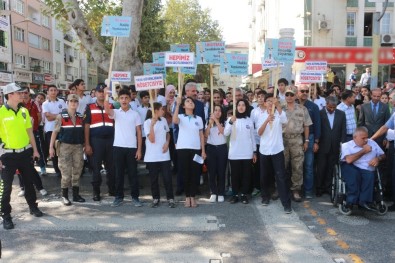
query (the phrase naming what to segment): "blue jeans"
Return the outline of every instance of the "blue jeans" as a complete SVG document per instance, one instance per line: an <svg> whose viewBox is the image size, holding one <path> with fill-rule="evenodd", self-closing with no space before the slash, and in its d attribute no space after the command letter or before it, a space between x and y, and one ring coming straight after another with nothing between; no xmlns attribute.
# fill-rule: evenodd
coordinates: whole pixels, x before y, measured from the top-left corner
<svg viewBox="0 0 395 263"><path fill-rule="evenodd" d="M375 172L363 169L357 167L352 164L348 164L344 162L341 165L341 169L342 175L346 184L346 193L347 197L346 202L349 204L359 204L361 205L372 202L373 198L374 180L374 176Z"/></svg>
<svg viewBox="0 0 395 263"><path fill-rule="evenodd" d="M314 154L313 150L314 142L314 134L310 134L309 137L309 142L308 147L304 155L304 185L305 193L312 194L314 185Z"/></svg>

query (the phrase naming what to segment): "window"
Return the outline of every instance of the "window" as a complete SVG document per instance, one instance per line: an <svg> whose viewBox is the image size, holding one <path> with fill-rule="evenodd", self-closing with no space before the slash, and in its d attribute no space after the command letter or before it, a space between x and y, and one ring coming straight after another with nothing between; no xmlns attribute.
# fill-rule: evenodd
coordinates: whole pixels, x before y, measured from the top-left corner
<svg viewBox="0 0 395 263"><path fill-rule="evenodd" d="M350 13L347 13L347 36L355 36L355 31L356 17L356 13L352 12L348 12Z"/></svg>
<svg viewBox="0 0 395 263"><path fill-rule="evenodd" d="M4 1L0 0L0 10L7 10L7 9L6 6L7 8L6 1Z"/></svg>
<svg viewBox="0 0 395 263"><path fill-rule="evenodd" d="M44 72L50 73L51 71L51 66L50 68L51 64L52 63L45 61L43 61Z"/></svg>
<svg viewBox="0 0 395 263"><path fill-rule="evenodd" d="M21 0L16 0L15 3L14 10L19 13L22 14L24 14L24 2Z"/></svg>
<svg viewBox="0 0 395 263"><path fill-rule="evenodd" d="M390 13L386 12L380 21L381 24L380 25L381 34L390 34L391 30L391 18Z"/></svg>
<svg viewBox="0 0 395 263"><path fill-rule="evenodd" d="M79 77L79 69L78 68L74 68L74 77L77 78Z"/></svg>
<svg viewBox="0 0 395 263"><path fill-rule="evenodd" d="M44 50L48 50L49 52L50 48L50 40L46 39L47 38L42 38L42 49Z"/></svg>
<svg viewBox="0 0 395 263"><path fill-rule="evenodd" d="M373 19L373 13L365 13L364 16L364 36L372 36Z"/></svg>
<svg viewBox="0 0 395 263"><path fill-rule="evenodd" d="M29 45L32 47L40 49L41 48L41 44L40 43L41 37L35 34L29 32Z"/></svg>
<svg viewBox="0 0 395 263"><path fill-rule="evenodd" d="M49 28L50 26L49 22L50 20L48 16L44 15L42 15L42 25Z"/></svg>
<svg viewBox="0 0 395 263"><path fill-rule="evenodd" d="M78 59L78 50L76 49L74 49L74 58Z"/></svg>
<svg viewBox="0 0 395 263"><path fill-rule="evenodd" d="M57 62L56 63L56 73L57 75L61 75L61 63Z"/></svg>
<svg viewBox="0 0 395 263"><path fill-rule="evenodd" d="M15 36L15 40L17 40L23 42L24 42L24 30L20 28L16 27L14 27Z"/></svg>
<svg viewBox="0 0 395 263"><path fill-rule="evenodd" d="M0 62L0 70L5 71L9 70L8 69L8 67L7 63L3 62Z"/></svg>
<svg viewBox="0 0 395 263"><path fill-rule="evenodd" d="M56 52L60 53L61 46L61 42L59 40L55 40L55 48Z"/></svg>
<svg viewBox="0 0 395 263"><path fill-rule="evenodd" d="M23 67L25 67L25 56L19 54L15 54L15 64L19 65Z"/></svg>
<svg viewBox="0 0 395 263"><path fill-rule="evenodd" d="M0 46L5 47L7 48L8 46L8 33L4 31L0 30Z"/></svg>

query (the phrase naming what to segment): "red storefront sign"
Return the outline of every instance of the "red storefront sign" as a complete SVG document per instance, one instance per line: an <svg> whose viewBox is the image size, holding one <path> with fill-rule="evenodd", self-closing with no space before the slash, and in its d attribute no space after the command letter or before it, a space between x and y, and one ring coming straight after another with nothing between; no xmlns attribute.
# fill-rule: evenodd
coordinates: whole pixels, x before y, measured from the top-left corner
<svg viewBox="0 0 395 263"><path fill-rule="evenodd" d="M314 61L320 60L323 61L327 61L328 64L344 64L348 63L361 64L372 64L372 49L369 47L296 47L295 56L295 62L303 62L311 60ZM395 48L389 47L381 47L379 53L379 64L395 64Z"/></svg>

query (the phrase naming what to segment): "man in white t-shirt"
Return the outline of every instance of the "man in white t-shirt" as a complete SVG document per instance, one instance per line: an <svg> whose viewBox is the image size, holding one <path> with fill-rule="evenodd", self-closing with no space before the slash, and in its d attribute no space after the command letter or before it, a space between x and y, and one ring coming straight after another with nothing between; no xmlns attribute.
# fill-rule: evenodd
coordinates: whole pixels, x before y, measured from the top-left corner
<svg viewBox="0 0 395 263"><path fill-rule="evenodd" d="M119 206L123 203L124 195L124 176L125 168L127 168L129 182L130 182L132 202L137 207L141 207L142 204L139 200L139 180L137 172L137 161L141 159L142 155L142 132L141 128L142 122L138 113L130 108L131 95L129 90L125 89L121 89L118 95L118 100L120 104L120 109L111 109L109 101L109 89L105 87L106 100L105 98L104 107L110 118L114 119L115 123L115 131L113 147L113 153L115 169L115 199L112 204L113 208Z"/></svg>
<svg viewBox="0 0 395 263"><path fill-rule="evenodd" d="M78 95L79 99L79 105L77 109L77 112L84 114L86 107L88 104L95 103L90 95L86 95L84 94L85 88L85 82L81 79L76 79L73 84L76 89L76 94Z"/></svg>
<svg viewBox="0 0 395 263"><path fill-rule="evenodd" d="M57 116L61 113L63 109L67 109L66 103L61 99L57 99L58 92L58 88L54 85L49 85L47 92L47 99L42 105L42 111L45 118L44 124L45 140L47 148L45 152L45 156L49 156L49 147L52 134L55 127L55 121ZM58 166L58 158L56 154L52 159L53 166L57 175L60 176L62 175Z"/></svg>

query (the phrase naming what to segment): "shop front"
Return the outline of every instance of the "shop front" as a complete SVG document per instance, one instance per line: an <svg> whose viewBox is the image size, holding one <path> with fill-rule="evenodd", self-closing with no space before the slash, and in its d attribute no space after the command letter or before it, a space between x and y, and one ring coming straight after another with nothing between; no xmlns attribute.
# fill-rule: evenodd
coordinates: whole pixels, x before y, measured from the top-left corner
<svg viewBox="0 0 395 263"><path fill-rule="evenodd" d="M16 70L14 72L14 82L21 86L26 86L30 87L30 85L32 82L32 73L24 71Z"/></svg>
<svg viewBox="0 0 395 263"><path fill-rule="evenodd" d="M38 91L42 90L42 85L46 83L45 82L44 74L36 73L32 73L32 84L29 86L36 92L40 92Z"/></svg>
<svg viewBox="0 0 395 263"><path fill-rule="evenodd" d="M0 72L0 86L3 86L8 84L12 82L12 74L7 72Z"/></svg>

